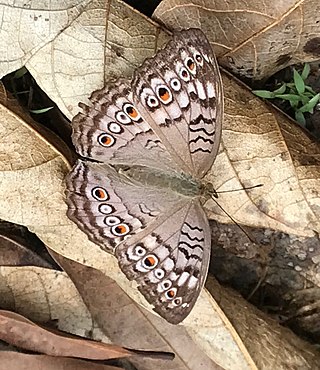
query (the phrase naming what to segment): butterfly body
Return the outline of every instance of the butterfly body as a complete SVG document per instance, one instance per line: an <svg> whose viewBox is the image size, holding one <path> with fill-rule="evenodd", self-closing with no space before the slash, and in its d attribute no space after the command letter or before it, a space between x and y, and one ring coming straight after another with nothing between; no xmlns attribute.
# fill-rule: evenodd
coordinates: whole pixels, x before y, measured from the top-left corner
<svg viewBox="0 0 320 370"><path fill-rule="evenodd" d="M201 203L215 192L210 185L203 182L203 177L211 166L217 154L220 140L223 105L221 81L218 68L209 43L200 30L192 29L175 33L173 40L153 58L148 59L135 72L132 81L128 82L121 79L92 94L91 107L81 104L82 111L73 120L73 142L79 154L98 162L78 161L67 178L67 192L68 216L87 234L90 239L117 257L121 269L130 280L135 280L140 291L153 306L155 311L171 323L179 323L188 315L194 305L206 278L209 262L211 241L209 224Z"/></svg>

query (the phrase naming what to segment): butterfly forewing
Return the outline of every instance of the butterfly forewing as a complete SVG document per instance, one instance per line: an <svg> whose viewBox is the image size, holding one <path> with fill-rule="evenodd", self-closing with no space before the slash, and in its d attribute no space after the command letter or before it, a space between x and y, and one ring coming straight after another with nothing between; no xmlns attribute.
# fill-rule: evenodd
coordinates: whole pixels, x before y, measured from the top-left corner
<svg viewBox="0 0 320 370"><path fill-rule="evenodd" d="M200 203L201 191L201 180L211 166L217 154L220 141L223 103L221 82L218 67L208 41L200 30L191 29L175 33L172 41L154 57L145 61L135 72L131 83L120 79L93 93L90 99L91 106L81 105L82 111L73 120L73 142L80 155L103 163L92 163L79 160L67 178L67 192L68 216L96 243L106 250L115 254L122 270L130 280L135 280L140 291L153 306L155 311L171 323L179 323L188 315L196 301L206 278L210 253L210 231L207 219Z"/></svg>
<svg viewBox="0 0 320 370"><path fill-rule="evenodd" d="M164 50L160 51L154 58L146 60L144 64L135 72L132 84L134 103L184 172L192 175L197 178L202 178L211 166L217 154L221 136L223 101L221 80L217 63L207 40L201 31L192 29L175 34L173 39Z"/></svg>

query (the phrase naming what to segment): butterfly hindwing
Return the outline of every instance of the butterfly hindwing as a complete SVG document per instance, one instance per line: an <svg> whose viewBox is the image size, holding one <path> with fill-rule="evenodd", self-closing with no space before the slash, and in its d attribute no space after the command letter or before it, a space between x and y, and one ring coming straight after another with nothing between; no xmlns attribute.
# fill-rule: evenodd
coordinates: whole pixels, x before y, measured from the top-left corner
<svg viewBox="0 0 320 370"><path fill-rule="evenodd" d="M165 218L156 224L151 225L146 229L147 235L139 239L140 233L134 241L129 239L120 244L116 250L116 255L119 260L119 265L128 278L137 282L138 288L149 302L155 306L154 310L171 323L177 324L186 317L194 305L204 283L209 263L210 249L210 231L207 219L198 201L192 201L179 208L175 208L173 213L167 214Z"/></svg>

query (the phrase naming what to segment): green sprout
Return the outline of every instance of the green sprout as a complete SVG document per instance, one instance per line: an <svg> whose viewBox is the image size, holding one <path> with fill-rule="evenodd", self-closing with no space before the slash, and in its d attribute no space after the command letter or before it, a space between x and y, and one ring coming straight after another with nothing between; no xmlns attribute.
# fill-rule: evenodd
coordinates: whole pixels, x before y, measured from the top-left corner
<svg viewBox="0 0 320 370"><path fill-rule="evenodd" d="M293 82L284 83L277 89L273 91L261 90L257 90L253 91L254 94L262 98L268 99L272 99L276 98L284 100L289 101L290 105L295 113L295 118L297 122L303 126L305 126L306 122L304 115L305 112L312 113L320 98L320 93L316 93L313 89L305 84L305 81L309 75L310 71L310 67L309 64L305 64L302 72L299 74L296 69L293 68Z"/></svg>

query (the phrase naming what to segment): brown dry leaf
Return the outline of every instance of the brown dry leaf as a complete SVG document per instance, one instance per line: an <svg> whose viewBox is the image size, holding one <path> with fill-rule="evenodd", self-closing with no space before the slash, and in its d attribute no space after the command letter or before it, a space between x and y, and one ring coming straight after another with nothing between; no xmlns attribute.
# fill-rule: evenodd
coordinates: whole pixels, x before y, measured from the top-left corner
<svg viewBox="0 0 320 370"><path fill-rule="evenodd" d="M13 312L9 311L0 310L0 339L10 344L23 349L46 354L51 356L72 357L94 360L103 360L123 358L134 356L142 357L146 356L150 356L150 353L141 351L139 353L119 346L86 340L68 336L58 331L53 332L39 326L22 316ZM166 359L170 359L173 357L168 353L158 353L154 352L152 357L161 356Z"/></svg>
<svg viewBox="0 0 320 370"><path fill-rule="evenodd" d="M22 266L31 265L48 268L54 268L50 263L40 256L34 251L28 248L28 244L24 244L24 240L20 240L13 234L7 233L3 235L2 230L0 230L0 266Z"/></svg>
<svg viewBox="0 0 320 370"><path fill-rule="evenodd" d="M0 370L31 370L35 369L52 370L60 370L64 369L73 370L119 370L119 367L110 366L106 365L91 363L82 360L71 358L64 358L54 357L43 355L33 355L20 353L9 351L1 351L0 356Z"/></svg>
<svg viewBox="0 0 320 370"><path fill-rule="evenodd" d="M225 1L195 0L163 0L153 14L153 18L164 25L169 29L180 29L194 27L201 28L207 35L219 58L220 64L238 75L257 80L267 78L288 65L319 60L320 56L320 2L316 0L292 0L280 1L276 0L262 1L241 1L237 0Z"/></svg>
<svg viewBox="0 0 320 370"><path fill-rule="evenodd" d="M74 283L93 317L105 334L114 342L130 348L155 348L159 350L175 352L176 356L172 362L163 363L161 367L170 370L184 370L191 369L204 370L226 368L239 368L237 369L255 368L242 343L222 312L216 306L216 316L207 317L206 326L196 328L202 332L197 335L192 327L174 326L157 317L133 302L115 282L99 271L75 262L52 251L50 252L53 257L67 273ZM152 361L137 359L137 367L141 370L159 369L160 363ZM195 343L202 337L203 343L201 347L205 347L211 359L204 354ZM197 314L205 316L206 310ZM135 363L135 359L131 358L131 362Z"/></svg>
<svg viewBox="0 0 320 370"><path fill-rule="evenodd" d="M161 47L168 39L168 35L148 19L119 0L78 0L49 3L44 11L42 2L29 4L24 7L20 5L0 5L0 12L7 21L0 24L0 32L3 42L0 43L0 54L3 58L0 62L0 78L24 65L36 80L38 84L57 105L66 116L71 119L78 111L77 104L81 101L86 102L92 91L103 86L109 77L130 75L133 68L139 66L145 58L152 56L157 48Z"/></svg>

